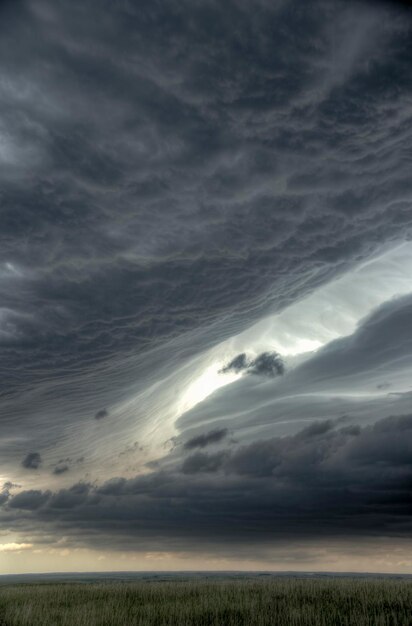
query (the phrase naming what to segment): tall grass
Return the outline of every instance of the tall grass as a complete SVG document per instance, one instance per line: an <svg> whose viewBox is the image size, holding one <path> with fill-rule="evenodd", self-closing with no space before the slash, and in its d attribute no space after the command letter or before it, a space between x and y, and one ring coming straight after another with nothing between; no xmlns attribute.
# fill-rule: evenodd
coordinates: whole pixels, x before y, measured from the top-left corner
<svg viewBox="0 0 412 626"><path fill-rule="evenodd" d="M314 579L289 579L281 578L268 581L252 580L230 581L151 582L96 584L61 583L57 584L25 584L0 587L0 626L220 626L317 625L392 626L412 624L412 582L398 580Z"/></svg>

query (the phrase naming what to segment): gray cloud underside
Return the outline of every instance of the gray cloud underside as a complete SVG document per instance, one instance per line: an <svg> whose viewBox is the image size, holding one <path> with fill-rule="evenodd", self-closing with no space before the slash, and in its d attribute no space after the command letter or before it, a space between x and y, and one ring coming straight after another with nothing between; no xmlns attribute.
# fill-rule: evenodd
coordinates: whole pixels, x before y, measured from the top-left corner
<svg viewBox="0 0 412 626"><path fill-rule="evenodd" d="M217 453L195 453L187 459L192 461L191 467L175 467L174 473L156 472L130 480L120 478L111 480L97 488L83 483L57 492L30 490L8 498L0 510L2 523L25 532L36 532L40 525L44 533L65 533L73 543L102 546L109 537L111 547L126 549L165 549L185 545L188 550L227 541L233 546L246 540L254 544L318 537L331 538L373 536L410 537L412 521L410 490L412 478L412 416L389 417L363 429L358 426L342 426L332 421L317 422L292 436L262 441Z"/></svg>
<svg viewBox="0 0 412 626"><path fill-rule="evenodd" d="M410 125L410 24L403 14L380 5L339 2L214 2L118 3L85 1L75 7L69 1L2 3L0 26L1 207L2 247L0 350L1 422L5 438L18 438L22 430L32 433L32 443L16 441L16 457L28 453L27 446L52 448L105 406L109 409L133 391L161 378L194 355L246 327L266 312L280 309L390 241L409 236L411 226Z"/></svg>

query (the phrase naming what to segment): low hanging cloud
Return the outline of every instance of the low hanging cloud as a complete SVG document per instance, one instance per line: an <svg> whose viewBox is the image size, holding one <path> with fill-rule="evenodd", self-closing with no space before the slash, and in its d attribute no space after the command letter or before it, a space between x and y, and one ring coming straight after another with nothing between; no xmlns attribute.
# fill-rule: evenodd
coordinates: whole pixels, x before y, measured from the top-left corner
<svg viewBox="0 0 412 626"><path fill-rule="evenodd" d="M40 490L27 490L19 493L11 498L9 502L9 507L24 510L34 510L39 509L42 505L46 503L50 496L50 492L46 491L44 492Z"/></svg>
<svg viewBox="0 0 412 626"><path fill-rule="evenodd" d="M19 492L0 507L0 521L12 528L26 529L47 528L48 533L68 534L74 544L102 545L108 540L113 548L134 549L144 546L170 548L184 545L190 550L203 544L216 545L223 541L234 547L247 539L249 545L305 538L358 538L367 536L392 537L409 537L412 530L412 505L410 497L412 478L412 415L388 417L364 428L354 424L342 426L342 421L329 420L312 423L294 435L256 441L252 444L222 450L217 453L196 452L180 464L134 478L114 478L99 486L82 483L55 492L34 490Z"/></svg>

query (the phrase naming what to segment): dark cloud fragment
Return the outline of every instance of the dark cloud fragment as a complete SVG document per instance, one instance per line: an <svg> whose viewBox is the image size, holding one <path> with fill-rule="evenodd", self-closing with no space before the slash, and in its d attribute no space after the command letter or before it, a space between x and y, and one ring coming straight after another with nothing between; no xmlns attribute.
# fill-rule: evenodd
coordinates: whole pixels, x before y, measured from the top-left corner
<svg viewBox="0 0 412 626"><path fill-rule="evenodd" d="M264 352L251 362L247 369L247 373L271 377L275 377L284 374L285 370L285 366L283 360L279 354L275 352Z"/></svg>
<svg viewBox="0 0 412 626"><path fill-rule="evenodd" d="M38 452L28 453L27 456L23 459L22 464L22 466L27 469L33 469L37 470L40 466L42 462L41 456Z"/></svg>
<svg viewBox="0 0 412 626"><path fill-rule="evenodd" d="M67 489L61 490L51 496L49 503L50 509L73 509L85 502L90 490L90 486L86 483L78 483Z"/></svg>
<svg viewBox="0 0 412 626"><path fill-rule="evenodd" d="M323 435L332 429L336 424L331 420L322 420L320 421L316 421L312 423L307 427L301 430L298 434L299 438L304 439L312 437L315 437Z"/></svg>
<svg viewBox="0 0 412 626"><path fill-rule="evenodd" d="M30 511L34 511L40 508L46 503L50 496L50 492L46 491L36 490L27 490L20 493L16 495L10 500L9 505L12 509L26 510Z"/></svg>
<svg viewBox="0 0 412 626"><path fill-rule="evenodd" d="M276 352L263 352L254 359L248 358L246 354L242 353L237 356L218 372L224 374L231 372L238 373L244 371L245 373L273 377L284 374L285 370L285 365L281 356Z"/></svg>
<svg viewBox="0 0 412 626"><path fill-rule="evenodd" d="M109 413L107 409L101 409L95 413L95 419L98 420L103 419L109 416Z"/></svg>
<svg viewBox="0 0 412 626"><path fill-rule="evenodd" d="M224 374L233 372L238 373L248 368L250 361L247 357L245 353L241 353L234 358L229 363L219 370L219 372Z"/></svg>
<svg viewBox="0 0 412 626"><path fill-rule="evenodd" d="M220 452L213 454L208 454L199 452L188 457L182 464L182 470L183 474L210 473L220 470L223 464L226 454L225 452Z"/></svg>
<svg viewBox="0 0 412 626"><path fill-rule="evenodd" d="M0 506L6 503L9 498L9 494L8 490L2 490L0 493Z"/></svg>
<svg viewBox="0 0 412 626"><path fill-rule="evenodd" d="M188 450L198 447L203 448L209 445L221 442L228 434L228 429L226 428L212 430L206 433L195 436L184 443L184 448Z"/></svg>
<svg viewBox="0 0 412 626"><path fill-rule="evenodd" d="M21 486L20 484L14 483L10 481L6 481L3 485L3 489L8 490L14 488L20 488Z"/></svg>

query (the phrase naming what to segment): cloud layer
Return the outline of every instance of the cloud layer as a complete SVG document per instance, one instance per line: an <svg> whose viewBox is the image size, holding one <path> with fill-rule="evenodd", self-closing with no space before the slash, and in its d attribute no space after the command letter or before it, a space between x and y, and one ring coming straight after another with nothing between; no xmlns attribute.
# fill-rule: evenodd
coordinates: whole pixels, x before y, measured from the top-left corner
<svg viewBox="0 0 412 626"><path fill-rule="evenodd" d="M408 496L412 352L410 295L384 303L357 327L348 304L341 307L341 326L327 327L318 343L305 317L304 304L325 285L336 284L367 260L411 239L411 17L401 3L279 0L129 2L28 0L0 5L0 206L2 241L0 255L0 473L5 485L0 495L2 529L40 536L45 525L53 538L66 531L74 542L125 547L149 541L155 547L233 540L236 545L292 536L407 535L410 526ZM238 336L268 316L287 313L299 305L299 337L283 322L283 341L298 345L302 337L322 348L315 354L283 354L275 333L255 346L237 346ZM323 302L318 318L334 317Z"/></svg>
<svg viewBox="0 0 412 626"><path fill-rule="evenodd" d="M73 543L101 546L109 537L112 546L123 550L154 549L160 545L168 549L195 550L229 541L233 548L246 541L252 550L254 544L300 539L384 536L389 537L408 537L411 531L412 511L409 492L412 478L412 416L407 415L387 418L363 429L356 425L342 426L332 421L317 422L286 438L275 438L232 449L227 448L217 453L196 452L187 457L182 466L168 472L159 471L130 480L115 478L98 487L83 483L56 492L24 491L8 499L1 509L2 523L15 524L23 531L45 525L46 530L66 534Z"/></svg>

